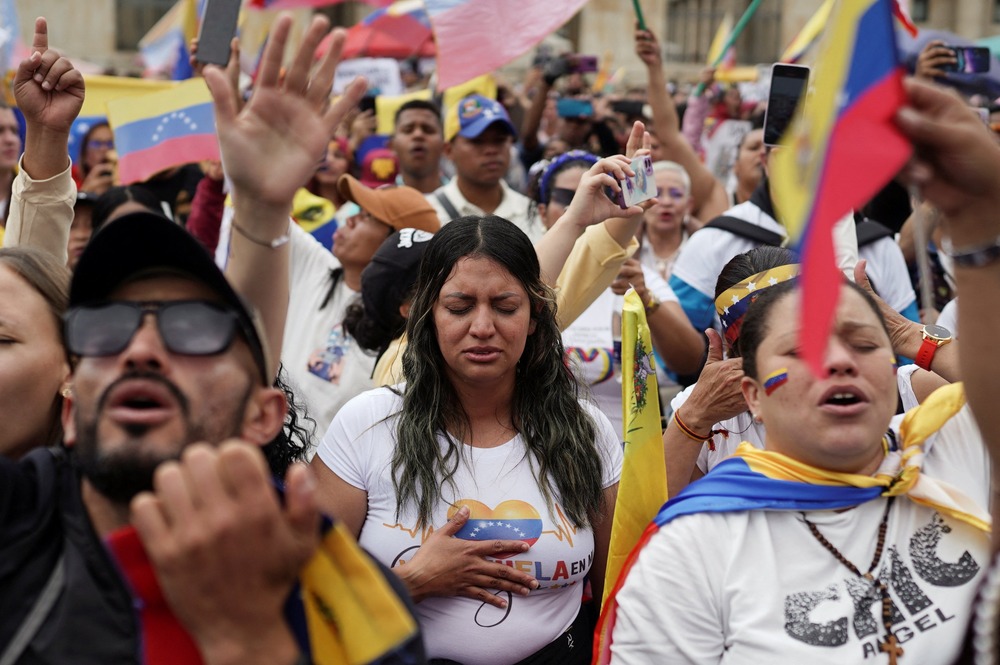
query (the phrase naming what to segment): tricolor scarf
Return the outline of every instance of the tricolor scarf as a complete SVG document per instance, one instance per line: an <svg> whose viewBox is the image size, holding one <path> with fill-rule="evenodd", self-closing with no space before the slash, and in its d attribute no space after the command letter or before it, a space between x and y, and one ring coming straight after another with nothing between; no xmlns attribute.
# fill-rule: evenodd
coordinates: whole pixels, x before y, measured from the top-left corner
<svg viewBox="0 0 1000 665"><path fill-rule="evenodd" d="M745 442L740 445L732 457L719 464L703 478L691 484L665 504L632 551L602 611L595 642L595 663L601 665L610 662L611 640L617 608L617 594L644 546L661 527L678 517L700 513L720 513L756 510L794 511L834 510L856 506L882 496L902 496L986 532L990 532L991 520L988 512L949 483L921 475L921 468L925 458L924 443L965 405L965 397L962 383L941 387L905 416L900 431L901 451L889 452L873 476L834 472L809 466L779 453L758 449Z"/></svg>

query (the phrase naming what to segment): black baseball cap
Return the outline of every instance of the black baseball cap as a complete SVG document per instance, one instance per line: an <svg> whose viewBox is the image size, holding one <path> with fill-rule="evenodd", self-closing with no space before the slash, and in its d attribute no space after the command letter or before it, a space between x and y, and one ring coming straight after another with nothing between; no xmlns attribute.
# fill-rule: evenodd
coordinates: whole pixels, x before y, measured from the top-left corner
<svg viewBox="0 0 1000 665"><path fill-rule="evenodd" d="M420 263L428 242L434 236L429 231L412 228L405 228L391 234L380 246L369 263L364 269L361 276L361 291L365 316L384 327L390 327L394 313L398 312L399 307L405 300L416 282Z"/></svg>
<svg viewBox="0 0 1000 665"><path fill-rule="evenodd" d="M252 354L260 369L266 385L271 385L278 369L270 360L261 323L255 311L239 296L203 245L181 226L161 215L150 212L137 212L119 217L96 232L80 257L70 284L69 308L103 302L118 287L137 275L159 270L175 271L189 276L205 284L241 318Z"/></svg>

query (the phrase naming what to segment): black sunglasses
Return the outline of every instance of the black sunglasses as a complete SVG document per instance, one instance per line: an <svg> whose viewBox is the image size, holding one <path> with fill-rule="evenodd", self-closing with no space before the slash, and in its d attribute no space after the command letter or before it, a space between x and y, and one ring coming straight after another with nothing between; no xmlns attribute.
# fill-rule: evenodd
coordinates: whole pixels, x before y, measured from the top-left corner
<svg viewBox="0 0 1000 665"><path fill-rule="evenodd" d="M85 356L111 356L124 351L141 325L146 313L156 314L158 332L165 346L173 354L202 356L219 354L230 347L237 331L242 332L247 340L255 340L256 336L236 311L213 303L203 301L135 302L122 301L74 307L65 314L65 332L67 348L72 355ZM252 342L251 349L263 369L263 360Z"/></svg>
<svg viewBox="0 0 1000 665"><path fill-rule="evenodd" d="M572 200L576 190L565 188L553 188L549 197L550 202L561 206L568 207Z"/></svg>

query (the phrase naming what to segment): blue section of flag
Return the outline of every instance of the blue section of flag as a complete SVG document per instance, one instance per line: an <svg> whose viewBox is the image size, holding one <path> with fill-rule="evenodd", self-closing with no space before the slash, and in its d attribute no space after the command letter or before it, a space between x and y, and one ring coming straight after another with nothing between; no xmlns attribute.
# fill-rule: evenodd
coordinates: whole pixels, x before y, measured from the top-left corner
<svg viewBox="0 0 1000 665"><path fill-rule="evenodd" d="M699 513L720 513L756 510L792 511L833 510L855 506L877 498L884 491L885 487L861 488L846 486L817 485L800 482L774 479L752 470L742 458L730 458L717 465L704 477L692 483L664 505L654 521L660 527L681 516Z"/></svg>
<svg viewBox="0 0 1000 665"><path fill-rule="evenodd" d="M890 36L887 44L893 48L880 47L876 48L855 46L849 68L848 76L843 89L845 100L842 105L842 109L847 107L897 69L897 57L891 37L893 33L892 16L875 2L864 14L859 21L855 37L859 39L881 35Z"/></svg>
<svg viewBox="0 0 1000 665"><path fill-rule="evenodd" d="M470 540L523 540L536 539L541 535L542 523L540 519L470 519L455 536L461 539Z"/></svg>
<svg viewBox="0 0 1000 665"><path fill-rule="evenodd" d="M146 118L122 125L115 130L116 148L120 154L135 152L170 139L200 134L215 134L213 104L209 102L185 108L170 111L152 118Z"/></svg>

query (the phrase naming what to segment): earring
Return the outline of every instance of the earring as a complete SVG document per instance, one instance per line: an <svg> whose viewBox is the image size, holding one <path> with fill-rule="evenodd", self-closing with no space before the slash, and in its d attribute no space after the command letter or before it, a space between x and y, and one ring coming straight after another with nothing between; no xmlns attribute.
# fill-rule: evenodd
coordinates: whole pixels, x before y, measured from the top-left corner
<svg viewBox="0 0 1000 665"><path fill-rule="evenodd" d="M61 396L66 399L70 398L72 395L71 387L68 383L62 386L60 392Z"/></svg>
<svg viewBox="0 0 1000 665"><path fill-rule="evenodd" d="M751 413L752 419L754 422L758 424L762 424L762 419L758 414L752 413Z"/></svg>

